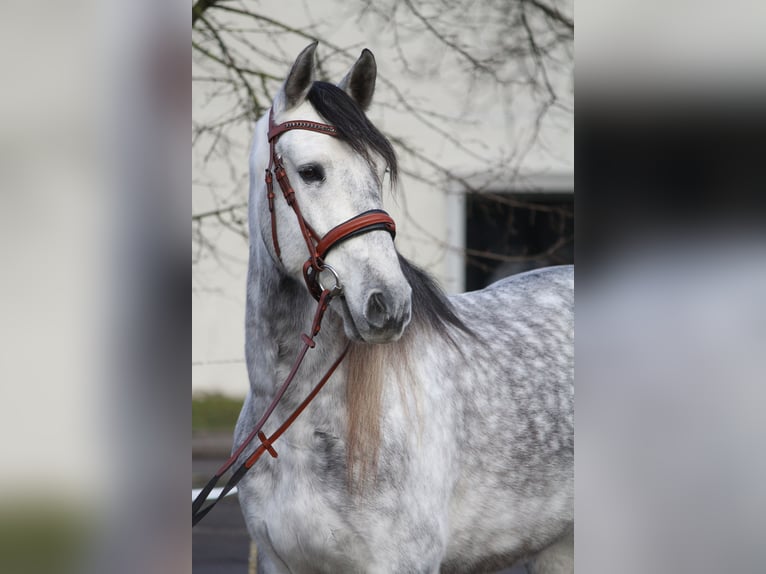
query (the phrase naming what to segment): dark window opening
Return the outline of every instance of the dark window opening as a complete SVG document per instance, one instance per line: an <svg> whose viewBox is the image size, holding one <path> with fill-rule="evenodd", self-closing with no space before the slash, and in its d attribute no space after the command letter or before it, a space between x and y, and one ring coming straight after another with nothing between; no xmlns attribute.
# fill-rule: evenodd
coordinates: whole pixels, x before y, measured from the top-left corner
<svg viewBox="0 0 766 574"><path fill-rule="evenodd" d="M480 289L506 276L546 266L574 263L574 193L563 191L558 193L531 194L509 193L474 193L466 195L466 291Z"/></svg>

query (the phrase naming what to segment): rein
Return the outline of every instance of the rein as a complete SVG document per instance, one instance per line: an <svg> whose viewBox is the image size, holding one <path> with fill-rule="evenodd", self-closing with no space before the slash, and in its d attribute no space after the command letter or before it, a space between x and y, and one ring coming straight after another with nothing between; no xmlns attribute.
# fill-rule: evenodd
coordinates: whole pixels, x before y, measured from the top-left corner
<svg viewBox="0 0 766 574"><path fill-rule="evenodd" d="M334 126L311 121L288 121L281 124L274 124L272 108L270 113L268 137L270 148L269 164L265 176L268 203L271 220L272 241L277 258L281 263L281 251L279 246L274 205L273 179L275 175L285 199L294 212L310 255L303 267L304 280L310 293L318 301L310 333L301 335L303 344L288 375L271 402L248 436L236 449L227 461L220 467L194 500L192 507L192 526L196 525L219 502L232 490L261 456L266 452L276 459L278 455L272 445L289 427L316 396L344 359L350 347L350 342L303 401L271 436L266 437L261 429L268 420L294 378L308 351L316 346L314 339L320 331L323 317L332 299L342 294L343 287L337 272L322 260L331 249L351 237L377 230L387 231L394 239L397 229L392 218L383 210L374 209L359 214L336 226L321 238L304 218L289 180L281 157L276 152L276 143L280 135L291 130L305 130L338 137L338 131ZM245 449L257 437L260 443L252 454L234 471L218 497L209 504L203 507L213 489L225 473L232 468ZM325 271L331 273L336 283L329 289L323 286L320 275Z"/></svg>

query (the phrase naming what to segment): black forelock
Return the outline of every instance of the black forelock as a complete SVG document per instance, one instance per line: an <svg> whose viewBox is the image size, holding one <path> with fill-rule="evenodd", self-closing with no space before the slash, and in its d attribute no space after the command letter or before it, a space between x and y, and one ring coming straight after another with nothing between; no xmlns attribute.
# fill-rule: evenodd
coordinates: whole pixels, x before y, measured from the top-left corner
<svg viewBox="0 0 766 574"><path fill-rule="evenodd" d="M394 149L387 139L369 120L363 111L353 99L344 91L331 83L316 81L312 85L308 93L307 98L319 115L323 117L325 121L336 128L340 139L350 145L353 150L363 156L368 163L373 166L372 152L376 153L383 158L389 169L392 185L396 183L398 175L397 159Z"/></svg>

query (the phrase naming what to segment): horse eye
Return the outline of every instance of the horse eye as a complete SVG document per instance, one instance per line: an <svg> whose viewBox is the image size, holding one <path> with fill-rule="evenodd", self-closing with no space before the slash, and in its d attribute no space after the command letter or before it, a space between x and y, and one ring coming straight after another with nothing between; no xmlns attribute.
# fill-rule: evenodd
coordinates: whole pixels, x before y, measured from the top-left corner
<svg viewBox="0 0 766 574"><path fill-rule="evenodd" d="M324 181L325 175L323 168L319 165L315 164L311 164L300 167L298 170L299 175L305 183L314 183Z"/></svg>

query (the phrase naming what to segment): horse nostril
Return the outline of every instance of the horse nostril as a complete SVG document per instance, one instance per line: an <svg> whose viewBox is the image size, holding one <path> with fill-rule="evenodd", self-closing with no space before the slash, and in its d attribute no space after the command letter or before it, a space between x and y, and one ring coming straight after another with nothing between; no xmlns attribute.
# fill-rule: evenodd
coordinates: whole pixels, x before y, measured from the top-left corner
<svg viewBox="0 0 766 574"><path fill-rule="evenodd" d="M383 293L376 291L369 296L367 303L365 315L366 319L372 326L380 328L384 327L389 322L390 318L389 311Z"/></svg>

